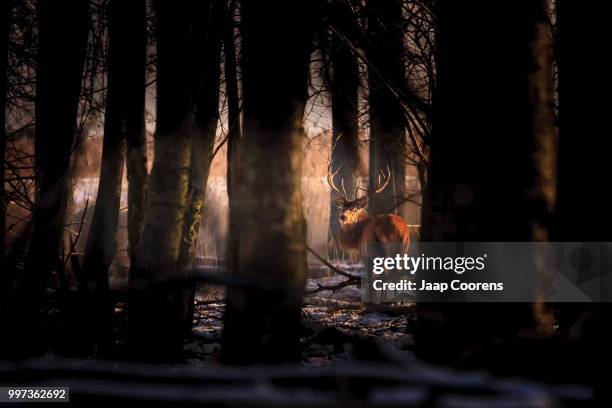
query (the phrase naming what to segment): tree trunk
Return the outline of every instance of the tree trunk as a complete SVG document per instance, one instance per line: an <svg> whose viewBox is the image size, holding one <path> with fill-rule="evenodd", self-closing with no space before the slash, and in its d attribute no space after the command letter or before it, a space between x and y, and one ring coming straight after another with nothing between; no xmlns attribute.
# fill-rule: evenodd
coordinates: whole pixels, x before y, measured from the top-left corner
<svg viewBox="0 0 612 408"><path fill-rule="evenodd" d="M610 58L602 50L606 47L609 33L608 16L588 7L581 7L578 3L565 0L557 0L557 17L558 37L557 50L559 78L559 119L558 196L554 240L585 243L586 252L581 255L584 263L592 256L595 261L592 267L580 272L579 280L593 279L593 267L601 279L600 285L602 298L610 298L610 260L603 256L610 250L600 251L600 242L612 242L612 220L609 195L605 184L612 167L610 156L612 149L612 139L608 133L610 104L605 97L612 89ZM603 369L601 356L611 339L604 318L608 319L611 311L609 303L570 303L559 305L559 325L562 337L572 339L577 327L581 327L581 332L568 356L568 369L582 374L579 380L589 382L596 378L597 368ZM590 61L585 65L585 55Z"/></svg>
<svg viewBox="0 0 612 408"><path fill-rule="evenodd" d="M405 119L400 101L389 87L400 90L405 88L404 32L403 28L402 3L398 0L367 0L366 7L368 32L371 43L368 49L368 59L371 65L368 71L369 91L370 137L369 170L369 189L375 189L380 175L390 170L392 179L388 187L381 194L370 197L369 210L373 215L392 212L401 215L403 206L399 207L402 197L406 196L405 179Z"/></svg>
<svg viewBox="0 0 612 408"><path fill-rule="evenodd" d="M593 10L585 9L565 0L557 0L558 24L559 110L560 133L559 146L559 179L557 238L568 241L612 241L612 217L606 216L609 212L609 202L605 199L600 177L608 173L610 166L609 153L612 146L612 139L601 135L602 130L608 126L606 116L608 105L604 102L593 104L585 104L586 101L599 97L602 91L609 88L611 82L607 73L611 63L600 52L603 45L603 37L608 32L597 18ZM585 86L584 80L589 77L597 77L597 86ZM585 53L595 58L596 63L583 64ZM597 196L586 199L583 191Z"/></svg>
<svg viewBox="0 0 612 408"><path fill-rule="evenodd" d="M226 181L230 215L236 211L233 207L240 204L233 199L235 186L239 183L236 169L240 159L240 146L242 139L242 135L240 119L240 104L237 72L234 13L237 6L237 0L229 0L223 28L224 60L224 68L228 110L227 160L227 174ZM227 263L229 271L235 271L238 253L235 218L230 216L229 222L227 246Z"/></svg>
<svg viewBox="0 0 612 408"><path fill-rule="evenodd" d="M240 183L236 185L232 198L239 205L230 207L230 217L235 217L236 235L238 252L236 271L244 280L244 285L228 287L223 339L223 360L238 364L295 360L300 358L299 332L301 312L301 302L306 276L306 227L302 208L301 171L304 135L302 122L307 93L307 82L314 29L319 23L314 19L318 6L307 0L293 1L290 8L282 1L258 3L242 2L242 61L244 108L244 137L241 148L241 160L238 168Z"/></svg>
<svg viewBox="0 0 612 408"><path fill-rule="evenodd" d="M124 47L131 50L130 54L125 56L126 62L124 67L126 79L129 83L129 87L125 92L126 100L125 104L128 108L125 113L125 133L127 150L126 163L128 185L128 252L131 272L133 271L137 261L137 250L138 250L145 210L147 186L147 153L145 119L145 71L147 40L146 17L147 9L146 0L130 1L129 9L131 24L129 35L125 32L125 40L130 42Z"/></svg>
<svg viewBox="0 0 612 408"><path fill-rule="evenodd" d="M193 15L190 1L171 2L159 0L154 2L157 20L157 106L154 160L147 192L147 207L138 252L138 259L133 274L131 284L134 294L130 300L128 338L132 358L162 361L178 359L182 350L183 329L182 325L183 309L181 282L177 282L177 265L187 203L190 157L191 159L190 139L193 129L193 83L192 78L191 19Z"/></svg>
<svg viewBox="0 0 612 408"><path fill-rule="evenodd" d="M429 186L424 209L424 241L472 242L548 240L551 212L554 205L554 145L549 34L543 1L521 3L491 2L460 3L452 0L440 0L437 7L437 87L434 94L434 115ZM476 304L422 304L419 308L419 330L417 336L417 352L421 357L445 363L454 362L460 364L496 364L492 361L478 361L478 353L465 353L469 350L485 350L496 340L516 339L518 331L536 326L530 304L495 304L484 306Z"/></svg>
<svg viewBox="0 0 612 408"><path fill-rule="evenodd" d="M6 213L8 202L5 192L4 163L6 150L7 136L6 123L7 89L8 53L8 49L13 1L4 1L0 10L0 108L0 153L3 163L3 167L0 173L0 266L2 266L3 272L0 276L0 291L4 289L5 275L6 230Z"/></svg>
<svg viewBox="0 0 612 408"><path fill-rule="evenodd" d="M332 104L332 141L331 166L334 172L338 171L334 179L334 185L339 186L343 185L348 195L353 195L360 167L359 147L358 106L359 72L356 58L350 48L336 34L332 34L330 49L330 59L332 71L330 77L330 89ZM336 239L340 225L339 221L340 211L335 203L338 197L332 190L330 197L330 219L329 228L331 238Z"/></svg>
<svg viewBox="0 0 612 408"><path fill-rule="evenodd" d="M86 246L80 289L85 292L91 315L82 323L93 322L85 332L92 336L90 343L107 343L110 335L113 306L108 298L109 280L108 272L116 254L116 240L126 149L126 135L132 133L138 135L142 133L143 126L144 78L144 60L140 57L144 55L146 45L143 41L144 20L146 5L144 1L125 2L118 0L111 0L108 5L107 14L109 42L106 104L103 146L100 177L95 207ZM143 28L140 32L134 29L135 25Z"/></svg>
<svg viewBox="0 0 612 408"><path fill-rule="evenodd" d="M197 7L202 9L197 14L201 21L194 22L194 43L196 51L201 53L199 64L195 65L196 73L194 85L196 89L196 112L193 133L191 141L191 162L189 180L189 200L186 212L178 263L178 268L181 274L186 277L190 276L193 268L198 235L200 228L203 207L205 202L207 184L214 147L219 111L220 41L219 30L217 26L222 6L219 0L211 0L203 2L199 2ZM193 307L195 292L195 281L190 283L184 294L185 303L184 308L185 333L191 333L193 318Z"/></svg>
<svg viewBox="0 0 612 408"><path fill-rule="evenodd" d="M69 171L75 139L76 122L87 39L90 25L89 2L77 0L62 1L42 0L38 2L39 36L35 108L36 112L35 143L37 193L30 245L25 265L25 293L19 298L24 307L19 309L23 316L16 331L24 337L19 346L32 351L41 342L32 335L37 333L39 312L44 298L46 285L52 273L59 266L67 200L70 180Z"/></svg>

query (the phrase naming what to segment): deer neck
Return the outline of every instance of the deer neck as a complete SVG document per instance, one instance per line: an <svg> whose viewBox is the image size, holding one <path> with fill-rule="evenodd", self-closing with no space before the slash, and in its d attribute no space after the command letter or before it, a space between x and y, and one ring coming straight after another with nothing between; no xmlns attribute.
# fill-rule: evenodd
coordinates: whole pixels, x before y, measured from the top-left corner
<svg viewBox="0 0 612 408"><path fill-rule="evenodd" d="M362 236L366 228L372 221L372 217L367 211L363 211L359 216L357 222L350 224L342 224L340 227L339 241L343 247L348 248L358 249L359 245L360 245Z"/></svg>

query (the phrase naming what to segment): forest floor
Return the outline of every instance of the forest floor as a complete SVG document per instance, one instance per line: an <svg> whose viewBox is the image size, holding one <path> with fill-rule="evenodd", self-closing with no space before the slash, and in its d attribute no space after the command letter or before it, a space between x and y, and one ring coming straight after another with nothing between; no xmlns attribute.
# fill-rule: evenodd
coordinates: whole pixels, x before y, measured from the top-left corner
<svg viewBox="0 0 612 408"><path fill-rule="evenodd" d="M283 406L294 405L296 398L305 406L385 406L460 407L489 406L554 408L564 406L595 406L592 387L544 383L525 378L501 377L482 370L467 371L431 365L416 359L413 352L415 313L415 304L366 305L362 303L359 288L350 285L337 291L322 291L304 298L302 332L303 357L300 365L255 367L250 369L222 366L219 362L225 298L223 287L205 283L198 287L194 330L184 349L187 365L147 365L113 359L67 358L51 353L43 357L20 363L0 361L0 382L17 383L46 381L45 384L69 384L75 400L113 402L129 398L135 401L148 401L152 398L163 398L167 401L189 401L220 406L219 401L234 401L233 406ZM323 274L309 279L308 288L313 289L320 285L333 286L346 278ZM118 338L125 329L125 319L117 320ZM119 303L116 309L118 316L124 316L124 303Z"/></svg>
<svg viewBox="0 0 612 408"><path fill-rule="evenodd" d="M395 405L398 401L415 403L410 406L420 406L413 392L422 383L436 383L423 400L436 401L447 393L446 388L452 389L449 404L431 405L425 403L421 406L442 406L463 407L484 406L531 407L593 406L592 391L589 387L573 386L555 386L524 379L492 376L483 371L463 372L441 367L430 366L416 359L413 350L414 340L415 304L366 305L362 303L358 286L347 286L335 292L325 291L304 298L302 346L303 344L302 372L318 373L363 365L368 373L380 381L396 368L415 375L410 386L397 383L387 386L385 393L378 396L379 403ZM192 339L185 347L188 363L194 366L216 366L219 360L224 302L224 288L203 285L198 289L194 333ZM327 277L309 278L308 289L316 288L317 284L334 285L345 278ZM372 401L374 394L370 393L368 397Z"/></svg>
<svg viewBox="0 0 612 408"><path fill-rule="evenodd" d="M363 354L378 354L384 349L403 354L411 359L413 342L412 325L414 318L413 304L390 305L380 306L374 305L366 306L361 303L359 288L355 286L347 286L335 292L325 291L305 297L303 309L303 356L302 366L307 367L321 367L363 356ZM219 287L203 285L198 289L193 341L186 345L186 351L194 365L218 360L224 310L224 290ZM308 288L315 288L318 283L325 285L335 285L340 280L334 275L309 279Z"/></svg>

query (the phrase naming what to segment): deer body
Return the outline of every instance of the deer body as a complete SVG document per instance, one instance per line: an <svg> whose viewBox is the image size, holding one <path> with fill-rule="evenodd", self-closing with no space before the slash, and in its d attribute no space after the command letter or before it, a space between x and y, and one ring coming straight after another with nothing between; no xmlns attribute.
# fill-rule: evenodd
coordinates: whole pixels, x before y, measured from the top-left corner
<svg viewBox="0 0 612 408"><path fill-rule="evenodd" d="M402 253L407 252L410 241L409 230L407 225L403 218L393 214L371 215L365 210L361 210L359 218L356 222L352 223L341 222L339 234L337 238L340 245L343 249L357 251L362 255L367 254L367 245L371 243L402 243Z"/></svg>
<svg viewBox="0 0 612 408"><path fill-rule="evenodd" d="M361 256L367 255L368 244L375 243L384 244L388 243L401 244L401 253L407 253L410 242L409 228L404 219L393 214L370 215L366 209L370 191L361 197L357 197L358 187L354 194L354 199L349 199L346 193L335 186L333 182L334 174L328 169L328 182L333 190L338 194L339 198L336 203L340 210L340 230L336 239L343 249L351 251L358 251ZM390 176L382 185L379 179L379 186L370 193L378 194L387 186Z"/></svg>

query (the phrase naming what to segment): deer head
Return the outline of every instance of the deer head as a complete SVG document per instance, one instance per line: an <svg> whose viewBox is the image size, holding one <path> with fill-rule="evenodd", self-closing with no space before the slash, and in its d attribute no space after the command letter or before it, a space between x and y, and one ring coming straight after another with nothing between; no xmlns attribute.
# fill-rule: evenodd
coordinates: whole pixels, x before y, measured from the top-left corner
<svg viewBox="0 0 612 408"><path fill-rule="evenodd" d="M370 190L362 188L358 184L353 192L351 199L344 188L344 179L341 183L341 189L336 186L334 182L334 178L340 170L341 166L333 173L330 162L328 167L327 180L332 190L337 196L335 204L340 210L340 215L339 219L341 226L346 226L355 224L359 221L369 217L366 209L369 197L373 195L381 193L387 186L390 180L390 170L387 166L387 174L380 173L378 177L378 183L376 188ZM361 190L363 194L359 196Z"/></svg>

